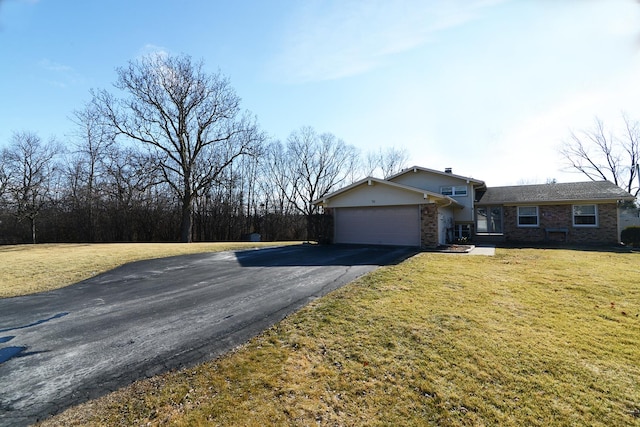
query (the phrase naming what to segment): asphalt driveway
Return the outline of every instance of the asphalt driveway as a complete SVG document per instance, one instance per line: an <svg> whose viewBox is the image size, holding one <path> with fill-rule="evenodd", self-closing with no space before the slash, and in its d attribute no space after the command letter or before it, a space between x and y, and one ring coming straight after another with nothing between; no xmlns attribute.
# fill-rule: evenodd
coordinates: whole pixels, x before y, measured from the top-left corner
<svg viewBox="0 0 640 427"><path fill-rule="evenodd" d="M132 263L69 287L41 294L0 300L0 425L28 425L75 404L100 396L145 377L212 359L239 345L313 300L344 285L379 266L396 262L413 254L408 248L300 245L256 250L191 255Z"/></svg>

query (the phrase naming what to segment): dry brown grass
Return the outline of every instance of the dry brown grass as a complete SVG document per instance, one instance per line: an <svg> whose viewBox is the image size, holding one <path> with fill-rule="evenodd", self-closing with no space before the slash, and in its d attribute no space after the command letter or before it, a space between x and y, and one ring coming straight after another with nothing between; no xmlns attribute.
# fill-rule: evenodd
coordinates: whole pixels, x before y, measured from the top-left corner
<svg viewBox="0 0 640 427"><path fill-rule="evenodd" d="M236 243L192 243L188 244L172 243L139 243L105 244L55 244L0 246L0 298L30 294L60 288L94 276L129 262L148 259L204 252L211 252L288 244L294 244L300 242L259 242L240 242Z"/></svg>
<svg viewBox="0 0 640 427"><path fill-rule="evenodd" d="M563 250L501 249L494 258L422 253L401 264L379 270L311 304L227 356L205 364L141 381L107 396L69 410L43 425L210 425L231 426L297 425L572 426L640 426L640 255Z"/></svg>

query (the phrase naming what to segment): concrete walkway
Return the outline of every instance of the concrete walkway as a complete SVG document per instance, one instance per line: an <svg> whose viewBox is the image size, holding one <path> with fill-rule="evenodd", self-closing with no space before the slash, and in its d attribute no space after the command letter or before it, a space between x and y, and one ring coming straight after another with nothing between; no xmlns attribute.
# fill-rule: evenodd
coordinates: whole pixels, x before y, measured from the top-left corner
<svg viewBox="0 0 640 427"><path fill-rule="evenodd" d="M475 246L471 251L466 254L468 255L475 255L494 256L495 254L495 246L489 245L484 245L480 246Z"/></svg>

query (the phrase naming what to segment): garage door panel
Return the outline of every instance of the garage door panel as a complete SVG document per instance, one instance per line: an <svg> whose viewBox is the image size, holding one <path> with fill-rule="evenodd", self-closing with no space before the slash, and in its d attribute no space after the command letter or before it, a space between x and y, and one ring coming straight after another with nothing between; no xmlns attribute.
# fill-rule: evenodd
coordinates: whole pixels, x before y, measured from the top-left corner
<svg viewBox="0 0 640 427"><path fill-rule="evenodd" d="M338 208L335 212L335 231L334 242L339 243L420 246L420 231L419 210L417 206L391 206L389 207L353 208Z"/></svg>

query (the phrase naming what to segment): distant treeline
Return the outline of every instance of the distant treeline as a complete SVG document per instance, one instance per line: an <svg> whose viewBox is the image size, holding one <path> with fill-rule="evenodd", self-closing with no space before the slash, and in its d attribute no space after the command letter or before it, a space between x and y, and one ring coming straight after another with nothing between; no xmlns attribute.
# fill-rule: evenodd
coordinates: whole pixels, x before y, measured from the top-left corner
<svg viewBox="0 0 640 427"><path fill-rule="evenodd" d="M402 169L408 157L407 151L391 148L369 152L363 159L357 149L330 133L319 133L310 127L303 127L291 133L285 142L270 139L259 127L256 118L240 108L240 100L224 75L204 73L202 62L193 62L190 57L156 55L129 62L128 66L117 69L116 95L105 90L91 91L92 99L72 116L73 132L62 141L53 137L46 143L33 131L16 131L0 153L0 244L51 242L229 241L242 239L250 233L260 233L263 240L321 240L326 237L328 224L318 219L319 209L312 201L368 175L387 176Z"/></svg>
<svg viewBox="0 0 640 427"><path fill-rule="evenodd" d="M165 180L149 152L129 147L123 148L114 143L100 148L99 153L78 149L67 149L54 141L45 144L35 133L22 132L14 134L10 145L0 151L0 245L37 242L127 242L180 241L182 204ZM239 156L209 187L199 191L193 201L191 241L231 241L248 239L250 233L259 233L263 241L322 239L327 232L322 230L318 212L310 207L310 201L335 188L330 182L323 182L322 172L296 176L298 168L290 166L287 147L277 141L262 146L262 156ZM311 179L321 184L322 192L304 191L304 183Z"/></svg>

